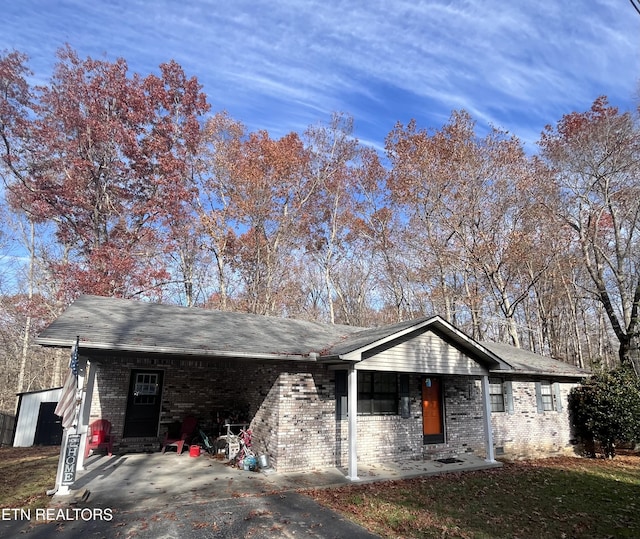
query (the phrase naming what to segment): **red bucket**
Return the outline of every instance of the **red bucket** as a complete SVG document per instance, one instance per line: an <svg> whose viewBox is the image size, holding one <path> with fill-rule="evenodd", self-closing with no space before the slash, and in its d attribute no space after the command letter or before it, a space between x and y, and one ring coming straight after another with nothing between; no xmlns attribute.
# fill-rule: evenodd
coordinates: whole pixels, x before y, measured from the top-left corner
<svg viewBox="0 0 640 539"><path fill-rule="evenodd" d="M196 445L191 445L189 449L190 458L191 457L199 457L200 455L200 446Z"/></svg>

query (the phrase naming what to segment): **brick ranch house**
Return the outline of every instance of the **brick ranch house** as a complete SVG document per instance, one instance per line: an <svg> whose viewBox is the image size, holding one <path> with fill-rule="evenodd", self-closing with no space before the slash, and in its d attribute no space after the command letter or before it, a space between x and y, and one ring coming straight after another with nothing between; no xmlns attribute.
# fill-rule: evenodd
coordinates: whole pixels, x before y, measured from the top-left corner
<svg viewBox="0 0 640 539"><path fill-rule="evenodd" d="M229 415L250 423L256 454L266 454L277 471L294 471L327 466L346 467L349 479L357 479L357 464L453 457L471 453L493 462L497 454L510 458L546 456L573 450L567 411L567 393L588 374L574 366L502 344L476 342L438 316L368 329L231 312L216 311L84 295L78 299L36 339L42 346L71 347L79 335L80 381L85 399L77 431L86 433L88 423L101 417L112 422L116 452L157 451L169 425L193 413L208 430Z"/></svg>

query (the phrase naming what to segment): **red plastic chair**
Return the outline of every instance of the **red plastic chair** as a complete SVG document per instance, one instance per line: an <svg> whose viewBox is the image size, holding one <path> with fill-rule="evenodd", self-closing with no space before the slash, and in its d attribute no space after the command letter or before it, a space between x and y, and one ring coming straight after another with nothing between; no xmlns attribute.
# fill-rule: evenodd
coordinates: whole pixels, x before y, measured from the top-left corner
<svg viewBox="0 0 640 539"><path fill-rule="evenodd" d="M184 445L190 442L197 426L197 420L195 416L189 415L184 418L181 426L179 435L176 436L170 432L166 433L165 438L162 444L162 453L164 453L167 447L176 447L177 454L179 455L183 452Z"/></svg>
<svg viewBox="0 0 640 539"><path fill-rule="evenodd" d="M85 459L89 456L90 451L100 449L106 449L108 455L111 456L112 454L113 439L111 433L111 424L108 420L100 419L90 423L85 448Z"/></svg>

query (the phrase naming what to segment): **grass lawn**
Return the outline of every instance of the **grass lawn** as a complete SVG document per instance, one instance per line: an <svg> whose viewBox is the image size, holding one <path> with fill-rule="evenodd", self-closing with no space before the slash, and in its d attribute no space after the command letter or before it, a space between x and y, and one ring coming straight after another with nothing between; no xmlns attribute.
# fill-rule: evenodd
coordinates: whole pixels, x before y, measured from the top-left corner
<svg viewBox="0 0 640 539"><path fill-rule="evenodd" d="M640 454L619 454L614 460L567 458L556 458L505 464L502 468L476 472L456 473L405 480L351 485L338 488L306 490L306 494L385 538L439 538L509 539L640 538ZM54 487L59 447L33 447L29 448L0 448L0 508L30 508L45 507L50 500L45 491Z"/></svg>
<svg viewBox="0 0 640 539"><path fill-rule="evenodd" d="M33 509L47 506L51 498L46 495L46 491L54 488L60 448L56 447L0 448L0 508L29 508Z"/></svg>
<svg viewBox="0 0 640 539"><path fill-rule="evenodd" d="M527 462L507 463L502 468L483 471L435 476L381 483L373 483L306 492L320 503L339 512L385 538L472 538L477 539L528 538L640 538L640 455L618 455L614 460L567 458L553 458Z"/></svg>

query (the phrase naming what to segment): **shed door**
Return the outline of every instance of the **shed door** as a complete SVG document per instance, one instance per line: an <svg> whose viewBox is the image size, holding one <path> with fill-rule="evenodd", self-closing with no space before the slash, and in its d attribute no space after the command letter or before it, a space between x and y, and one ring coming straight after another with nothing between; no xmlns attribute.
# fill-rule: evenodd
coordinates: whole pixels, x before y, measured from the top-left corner
<svg viewBox="0 0 640 539"><path fill-rule="evenodd" d="M34 445L60 445L62 440L63 430L60 418L54 414L58 402L42 402L40 405L34 440Z"/></svg>
<svg viewBox="0 0 640 539"><path fill-rule="evenodd" d="M423 444L444 443L444 428L441 380L438 378L428 377L423 379L422 386L423 431Z"/></svg>
<svg viewBox="0 0 640 539"><path fill-rule="evenodd" d="M128 396L123 437L154 437L158 435L159 419L162 393L163 371L132 370Z"/></svg>

